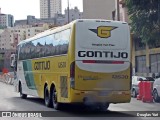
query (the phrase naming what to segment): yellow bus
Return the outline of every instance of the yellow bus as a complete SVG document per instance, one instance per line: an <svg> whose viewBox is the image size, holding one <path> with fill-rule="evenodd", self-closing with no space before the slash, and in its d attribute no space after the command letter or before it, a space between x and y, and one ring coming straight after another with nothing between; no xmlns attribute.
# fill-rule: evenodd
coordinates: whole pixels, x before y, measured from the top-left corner
<svg viewBox="0 0 160 120"><path fill-rule="evenodd" d="M129 27L127 23L118 21L101 20L83 19L79 19L81 20L76 20L66 25L52 29L46 31L26 40L20 42L17 47L16 57L12 56L11 61L12 65L11 66L15 67L17 79L14 85L17 92L20 92L20 97L25 98L29 95L39 97L44 99L45 105L49 107L51 106L56 109L60 109L62 103L71 103L89 105L93 105L102 110L107 110L110 103L126 103L130 102L131 96L131 56L130 33Z"/></svg>

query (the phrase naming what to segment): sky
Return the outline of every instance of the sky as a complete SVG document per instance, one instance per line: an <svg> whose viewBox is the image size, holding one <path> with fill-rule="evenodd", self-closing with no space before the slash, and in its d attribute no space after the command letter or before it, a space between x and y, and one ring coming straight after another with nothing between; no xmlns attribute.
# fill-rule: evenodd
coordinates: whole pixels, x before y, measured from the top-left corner
<svg viewBox="0 0 160 120"><path fill-rule="evenodd" d="M0 0L0 3L1 13L8 14L9 14L13 15L15 20L27 19L27 15L32 15L36 17L36 18L40 18L40 0ZM82 0L69 0L70 3L70 8L74 8L76 6L80 9L81 13L83 9L82 2ZM62 12L63 14L66 7L67 9L67 2L68 0L62 0Z"/></svg>

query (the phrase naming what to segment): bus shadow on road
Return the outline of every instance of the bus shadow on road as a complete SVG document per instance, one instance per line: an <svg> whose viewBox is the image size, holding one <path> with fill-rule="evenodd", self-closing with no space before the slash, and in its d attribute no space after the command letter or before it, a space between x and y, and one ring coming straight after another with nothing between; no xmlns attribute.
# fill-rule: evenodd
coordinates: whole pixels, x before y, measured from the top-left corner
<svg viewBox="0 0 160 120"><path fill-rule="evenodd" d="M44 105L44 100L40 98L32 97L28 96L30 97L28 97L25 99L23 99L19 97L12 97L12 99L11 100L16 102L19 101L25 100L26 101L33 102L37 104Z"/></svg>
<svg viewBox="0 0 160 120"><path fill-rule="evenodd" d="M73 116L88 117L133 117L135 116L127 113L126 113L118 111L111 111L109 110L105 111L101 111L97 109L90 107L82 105L65 104L63 104L63 105L61 110L64 114L65 113L69 114Z"/></svg>
<svg viewBox="0 0 160 120"><path fill-rule="evenodd" d="M74 116L79 117L134 117L134 115L127 113L119 111L109 111L111 110L103 111L99 111L88 107L83 105L78 104L74 105L76 104L61 104L61 109L58 111L54 111L54 108L53 111L48 111L50 112L54 112L52 113L58 115L56 116L72 117ZM45 106L44 104L44 100L39 98L31 97L29 97L25 100L36 103L37 104Z"/></svg>
<svg viewBox="0 0 160 120"><path fill-rule="evenodd" d="M95 110L91 108L87 107L83 105L75 104L77 105L73 104L62 104L61 110L57 111L53 109L53 111L47 111L47 109L43 111L44 113L44 111L50 113L48 114L52 114L58 117L136 117L134 113L127 111L112 111L108 110L104 112L105 111L101 111ZM22 103L21 101L23 100L37 104L42 106L46 106L44 104L44 100L39 98L33 97L27 97L27 99L22 99L18 97L14 97L13 99L12 97L12 102L16 103L15 104L19 101L21 103ZM37 111L39 111L38 109Z"/></svg>
<svg viewBox="0 0 160 120"><path fill-rule="evenodd" d="M27 99L25 99L25 100L36 103L36 104L45 105L44 100L44 99L33 97L27 97Z"/></svg>

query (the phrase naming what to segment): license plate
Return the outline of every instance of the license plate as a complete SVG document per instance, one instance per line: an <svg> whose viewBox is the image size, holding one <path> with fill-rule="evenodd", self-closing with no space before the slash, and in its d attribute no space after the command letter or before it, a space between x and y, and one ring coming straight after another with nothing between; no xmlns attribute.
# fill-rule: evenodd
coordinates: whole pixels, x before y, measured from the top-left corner
<svg viewBox="0 0 160 120"><path fill-rule="evenodd" d="M109 93L109 91L101 91L100 93L99 91L99 96L107 96Z"/></svg>

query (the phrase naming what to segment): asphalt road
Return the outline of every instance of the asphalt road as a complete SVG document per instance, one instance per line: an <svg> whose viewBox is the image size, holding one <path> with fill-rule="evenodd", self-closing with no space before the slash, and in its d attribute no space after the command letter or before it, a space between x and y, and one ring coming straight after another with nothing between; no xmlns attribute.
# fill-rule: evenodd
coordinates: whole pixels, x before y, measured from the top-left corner
<svg viewBox="0 0 160 120"><path fill-rule="evenodd" d="M131 103L119 104L111 104L108 111L106 112L97 112L87 111L81 110L84 108L80 106L66 105L64 106L64 110L60 111L57 111L52 108L48 108L44 105L44 101L41 99L30 96L26 99L22 99L20 98L18 93L14 92L14 89L12 85L8 85L4 83L0 82L0 114L5 111L10 112L11 110L13 115L13 111L16 113L21 112L23 115L26 114L25 111L28 111L36 113L39 111L40 112L42 116L49 115L53 117L50 117L34 118L34 120L73 120L98 120L111 120L109 119L116 120L151 120L149 119L155 120L159 120L160 118L160 103L144 103L141 101L139 101L134 98L132 98ZM7 118L1 117L0 120L7 120L12 118ZM17 117L12 119L16 120L23 119L19 117ZM156 116L157 114L158 113L159 113L159 117L153 117L153 113ZM142 116L146 115L148 115L146 116L152 115L152 117L142 117ZM32 119L30 118L23 118L24 119L22 120L28 119ZM141 117L137 117L137 116L141 116Z"/></svg>

